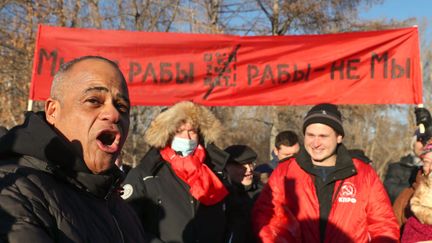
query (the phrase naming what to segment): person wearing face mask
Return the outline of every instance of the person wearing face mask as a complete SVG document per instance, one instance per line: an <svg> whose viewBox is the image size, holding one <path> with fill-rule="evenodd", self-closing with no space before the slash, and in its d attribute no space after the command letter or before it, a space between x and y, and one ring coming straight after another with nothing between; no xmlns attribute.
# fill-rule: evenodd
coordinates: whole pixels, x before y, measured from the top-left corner
<svg viewBox="0 0 432 243"><path fill-rule="evenodd" d="M189 102L180 102L171 107L158 115L151 124L145 135L146 142L152 146L139 165L131 170L125 180L123 198L134 208L142 222L146 231L152 233L154 239L166 242L223 242L225 231L225 208L224 199L229 193L218 176L212 169L220 167L228 157L224 151L215 149L214 143L220 135L222 128L220 121L205 107ZM214 165L215 160L223 161L218 165ZM207 147L203 141L207 142Z"/></svg>

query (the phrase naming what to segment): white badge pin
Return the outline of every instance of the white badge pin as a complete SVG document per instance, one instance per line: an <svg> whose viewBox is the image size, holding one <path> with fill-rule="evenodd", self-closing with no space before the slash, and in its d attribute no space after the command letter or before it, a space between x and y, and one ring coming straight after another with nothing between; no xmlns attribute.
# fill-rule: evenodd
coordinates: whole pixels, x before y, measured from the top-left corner
<svg viewBox="0 0 432 243"><path fill-rule="evenodd" d="M133 193L133 187L129 184L125 184L123 187L123 194L120 196L124 199L128 199Z"/></svg>

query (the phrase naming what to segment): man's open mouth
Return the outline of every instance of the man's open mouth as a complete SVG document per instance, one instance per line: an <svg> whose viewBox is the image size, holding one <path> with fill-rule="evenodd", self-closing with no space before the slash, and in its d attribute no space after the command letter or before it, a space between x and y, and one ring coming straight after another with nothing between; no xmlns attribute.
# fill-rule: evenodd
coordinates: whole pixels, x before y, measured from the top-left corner
<svg viewBox="0 0 432 243"><path fill-rule="evenodd" d="M103 130L97 137L97 142L99 146L100 149L106 152L111 153L117 152L119 148L120 138L121 137L119 132L114 130Z"/></svg>

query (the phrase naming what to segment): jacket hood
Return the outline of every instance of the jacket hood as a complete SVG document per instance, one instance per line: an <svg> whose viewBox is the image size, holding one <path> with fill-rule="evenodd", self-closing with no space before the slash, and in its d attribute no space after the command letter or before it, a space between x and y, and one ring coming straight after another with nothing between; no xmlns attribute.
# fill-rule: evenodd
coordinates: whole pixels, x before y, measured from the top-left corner
<svg viewBox="0 0 432 243"><path fill-rule="evenodd" d="M160 114L153 120L145 134L145 141L150 145L157 148L164 148L170 141L179 127L184 123L188 122L199 131L200 136L208 143L211 143L216 141L220 135L222 130L222 126L220 122L211 111L204 107L188 101L184 101L176 104Z"/></svg>
<svg viewBox="0 0 432 243"><path fill-rule="evenodd" d="M26 118L23 124L13 128L0 139L0 158L3 158L16 155L21 156L27 155L46 162L51 165L65 167L79 171L91 173L82 159L73 152L72 148L65 139L51 128L46 121L44 112L33 113L33 112L26 113Z"/></svg>
<svg viewBox="0 0 432 243"><path fill-rule="evenodd" d="M122 172L114 166L113 168L102 174L93 174L87 167L81 156L76 153L68 141L54 130L51 127L46 121L44 112L33 113L33 112L26 113L26 118L23 124L13 128L0 139L0 160L8 160L9 158L26 157L35 158L26 160L17 164L28 167L32 167L41 170L54 174L58 178L66 181L101 198L107 198L112 192L123 177Z"/></svg>
<svg viewBox="0 0 432 243"><path fill-rule="evenodd" d="M411 209L413 213L422 224L432 225L432 174L420 181L410 201Z"/></svg>

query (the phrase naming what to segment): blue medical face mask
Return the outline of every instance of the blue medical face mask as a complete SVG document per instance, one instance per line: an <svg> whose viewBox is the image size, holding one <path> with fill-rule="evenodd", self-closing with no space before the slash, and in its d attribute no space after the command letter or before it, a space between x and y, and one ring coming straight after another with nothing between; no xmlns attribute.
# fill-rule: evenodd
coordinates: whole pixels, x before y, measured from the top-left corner
<svg viewBox="0 0 432 243"><path fill-rule="evenodd" d="M171 144L171 148L175 151L177 152L181 152L183 157L185 157L192 153L198 145L196 141L184 138L176 137L174 137Z"/></svg>

